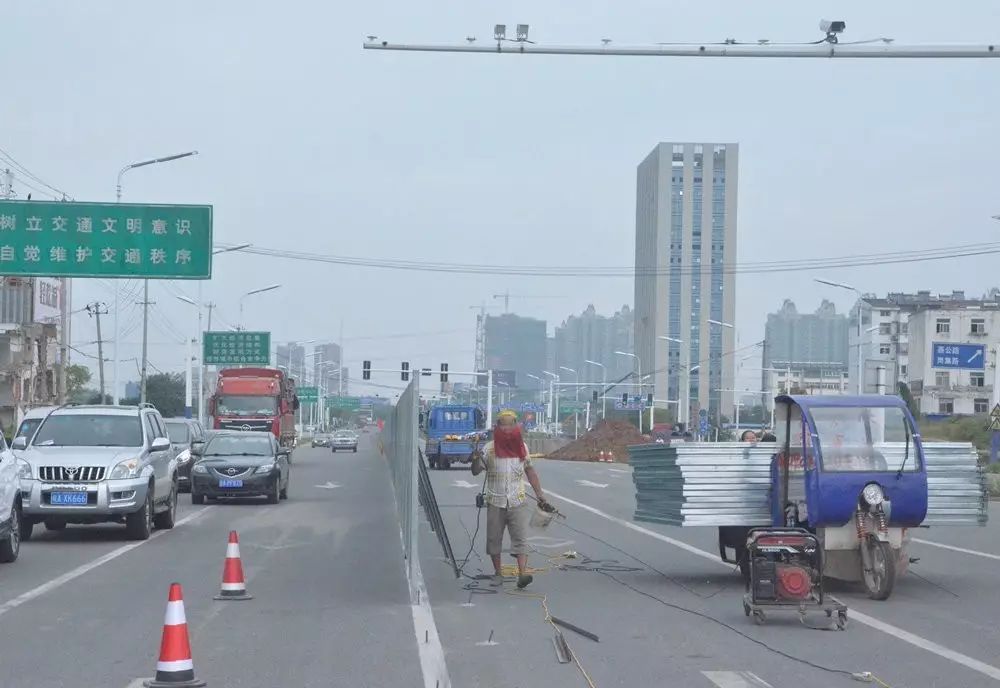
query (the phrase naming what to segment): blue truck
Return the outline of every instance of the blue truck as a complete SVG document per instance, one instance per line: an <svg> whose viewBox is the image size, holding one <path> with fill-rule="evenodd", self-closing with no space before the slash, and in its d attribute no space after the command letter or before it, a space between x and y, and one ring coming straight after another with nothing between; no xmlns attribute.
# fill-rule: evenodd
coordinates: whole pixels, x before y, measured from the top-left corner
<svg viewBox="0 0 1000 688"><path fill-rule="evenodd" d="M454 463L471 463L476 446L485 439L486 423L485 413L480 407L472 405L438 405L428 411L424 425L426 436L426 454L429 467L447 470Z"/></svg>

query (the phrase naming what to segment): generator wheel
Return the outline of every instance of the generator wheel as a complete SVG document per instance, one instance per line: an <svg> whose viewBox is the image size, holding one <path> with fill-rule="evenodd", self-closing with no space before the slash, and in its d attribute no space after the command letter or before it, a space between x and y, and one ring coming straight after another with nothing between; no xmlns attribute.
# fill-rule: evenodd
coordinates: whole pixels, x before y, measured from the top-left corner
<svg viewBox="0 0 1000 688"><path fill-rule="evenodd" d="M895 556L890 544L879 540L873 536L869 537L861 543L862 551L862 578L869 597L875 600L885 600L890 596L894 587L896 575Z"/></svg>
<svg viewBox="0 0 1000 688"><path fill-rule="evenodd" d="M838 630L845 630L848 623L848 619L847 612L843 610L838 612L838 616L836 624Z"/></svg>
<svg viewBox="0 0 1000 688"><path fill-rule="evenodd" d="M764 625L766 618L765 613L761 610L757 609L753 611L753 617L755 624L760 625Z"/></svg>
<svg viewBox="0 0 1000 688"><path fill-rule="evenodd" d="M743 606L744 612L746 617L749 617L751 614L751 609L749 605L746 601L744 601Z"/></svg>

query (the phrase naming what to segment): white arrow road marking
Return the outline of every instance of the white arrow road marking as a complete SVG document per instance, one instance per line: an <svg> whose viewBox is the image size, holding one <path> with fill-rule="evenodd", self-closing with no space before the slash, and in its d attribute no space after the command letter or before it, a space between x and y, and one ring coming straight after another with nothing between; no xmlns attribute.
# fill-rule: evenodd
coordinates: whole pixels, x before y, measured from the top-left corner
<svg viewBox="0 0 1000 688"><path fill-rule="evenodd" d="M478 484L469 482L465 480L456 480L451 484L456 487L469 488L475 488L479 486Z"/></svg>
<svg viewBox="0 0 1000 688"><path fill-rule="evenodd" d="M320 485L316 485L313 487L324 489L335 489L340 487L342 485L329 481L325 484Z"/></svg>
<svg viewBox="0 0 1000 688"><path fill-rule="evenodd" d="M702 674L720 688L772 688L769 684L750 672L722 671L702 671Z"/></svg>
<svg viewBox="0 0 1000 688"><path fill-rule="evenodd" d="M581 480L579 479L575 481L580 485L584 486L598 488L605 488L609 485L607 484L598 483L587 480Z"/></svg>
<svg viewBox="0 0 1000 688"><path fill-rule="evenodd" d="M533 536L526 539L527 542L538 547L555 549L567 547L574 544L575 540L565 539L559 539L546 536Z"/></svg>

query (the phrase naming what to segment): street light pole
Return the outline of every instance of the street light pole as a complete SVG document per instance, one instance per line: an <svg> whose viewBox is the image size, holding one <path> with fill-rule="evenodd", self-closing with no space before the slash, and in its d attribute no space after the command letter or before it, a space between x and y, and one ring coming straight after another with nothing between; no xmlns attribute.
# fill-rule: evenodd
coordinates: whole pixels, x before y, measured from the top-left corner
<svg viewBox="0 0 1000 688"><path fill-rule="evenodd" d="M579 375L576 370L563 366L559 366L560 369L574 374L574 380L575 384L574 389L575 395L574 400L578 405L579 397ZM574 440L579 438L578 432L579 410L575 403L574 410Z"/></svg>
<svg viewBox="0 0 1000 688"><path fill-rule="evenodd" d="M858 354L857 372L858 386L858 394L864 394L864 360L862 356L862 293L853 286L846 284L818 278L814 278L815 282L830 286L855 292L858 296L857 309L858 309L857 320Z"/></svg>
<svg viewBox="0 0 1000 688"><path fill-rule="evenodd" d="M245 331L246 329L244 319L244 300L249 296L262 293L280 288L282 284L273 284L268 286L250 291L244 294L240 298L239 307L240 329Z"/></svg>
<svg viewBox="0 0 1000 688"><path fill-rule="evenodd" d="M146 399L146 390L148 339L148 308L149 304L148 289L148 279L144 279L142 360L140 377L140 403L144 403ZM114 319L115 341L115 351L113 367L113 381L114 387L113 402L117 404L119 385L121 337L119 310L120 312L119 283L116 278L115 283L115 315ZM163 157L147 160L129 164L121 168L117 176L116 191L116 202L120 204L122 197L122 178L126 172L141 167L168 162L197 155L199 151L190 151Z"/></svg>

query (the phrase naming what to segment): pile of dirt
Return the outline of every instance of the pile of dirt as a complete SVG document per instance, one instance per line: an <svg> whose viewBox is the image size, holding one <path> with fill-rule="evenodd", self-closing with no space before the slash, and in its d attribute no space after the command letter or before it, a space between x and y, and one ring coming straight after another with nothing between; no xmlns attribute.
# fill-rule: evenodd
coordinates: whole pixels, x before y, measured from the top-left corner
<svg viewBox="0 0 1000 688"><path fill-rule="evenodd" d="M649 438L641 434L636 427L626 422L618 421L602 421L585 435L574 441L547 455L547 459L578 461L597 461L602 452L611 452L615 462L628 463L627 446L648 443Z"/></svg>

